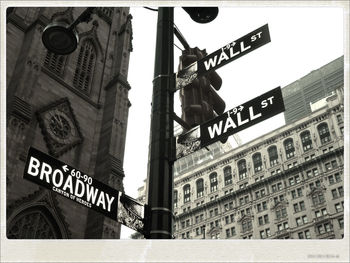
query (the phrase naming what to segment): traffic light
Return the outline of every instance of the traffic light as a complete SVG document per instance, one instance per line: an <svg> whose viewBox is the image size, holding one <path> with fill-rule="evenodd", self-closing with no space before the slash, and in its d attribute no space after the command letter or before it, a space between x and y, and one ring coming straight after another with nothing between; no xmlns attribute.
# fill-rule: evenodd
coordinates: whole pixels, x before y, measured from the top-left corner
<svg viewBox="0 0 350 263"><path fill-rule="evenodd" d="M213 71L204 76L197 78L191 83L180 90L180 96L182 111L182 119L192 128L223 113L225 109L225 103L221 97L217 94L215 90L219 90L222 84L222 78L214 71ZM183 69L191 64L207 55L205 49L201 50L197 47L184 50L180 59L179 70Z"/></svg>

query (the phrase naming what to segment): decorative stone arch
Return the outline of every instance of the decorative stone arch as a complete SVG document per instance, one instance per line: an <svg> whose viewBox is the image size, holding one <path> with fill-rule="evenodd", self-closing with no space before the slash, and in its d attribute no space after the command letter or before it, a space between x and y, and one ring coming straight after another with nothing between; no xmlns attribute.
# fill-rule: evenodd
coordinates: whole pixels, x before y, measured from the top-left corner
<svg viewBox="0 0 350 263"><path fill-rule="evenodd" d="M222 228L219 226L215 226L207 231L207 235L208 237L213 238L214 235L215 237L215 238L219 235L220 237L221 231Z"/></svg>
<svg viewBox="0 0 350 263"><path fill-rule="evenodd" d="M63 215L58 206L57 200L53 194L46 190L39 190L22 199L17 201L8 208L7 228L6 230L8 239L66 239L71 237L71 232L69 231L68 226Z"/></svg>

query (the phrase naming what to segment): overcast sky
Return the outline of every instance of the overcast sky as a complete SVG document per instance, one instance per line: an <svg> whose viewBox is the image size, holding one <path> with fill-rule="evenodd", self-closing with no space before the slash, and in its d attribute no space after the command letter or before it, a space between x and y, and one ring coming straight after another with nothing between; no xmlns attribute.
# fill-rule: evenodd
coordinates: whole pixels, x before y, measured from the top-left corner
<svg viewBox="0 0 350 263"><path fill-rule="evenodd" d="M279 86L283 87L339 57L344 54L343 45L343 9L335 7L278 6L262 7L262 2L257 1L255 5L250 6L220 7L218 16L213 22L206 24L199 24L192 21L188 14L179 7L175 8L174 15L174 22L184 36L191 47L197 46L201 49L205 48L209 54L229 43L268 23L271 38L271 42L217 70L224 82L218 94L226 101L226 111ZM140 7L131 8L130 12L133 16L133 50L130 59L128 80L131 86L129 97L132 105L129 112L124 167L125 174L124 183L125 193L132 197L137 198L137 189L143 185L143 181L147 175L147 163L149 139L150 120L155 48L157 13ZM284 125L283 113L238 133L244 143L259 136ZM181 51L174 46L175 60L174 68L177 72L178 61ZM120 238L127 238L133 231L123 226ZM181 116L178 92L175 96L175 111ZM182 48L181 44L176 40L177 45ZM284 5L288 4L287 0Z"/></svg>

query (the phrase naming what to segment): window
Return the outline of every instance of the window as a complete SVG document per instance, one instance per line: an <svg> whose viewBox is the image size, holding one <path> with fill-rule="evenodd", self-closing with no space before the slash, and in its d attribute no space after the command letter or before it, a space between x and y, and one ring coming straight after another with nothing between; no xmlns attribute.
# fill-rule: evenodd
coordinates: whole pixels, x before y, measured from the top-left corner
<svg viewBox="0 0 350 263"><path fill-rule="evenodd" d="M244 220L242 223L242 231L244 232L248 231L252 229L252 224L251 220Z"/></svg>
<svg viewBox="0 0 350 263"><path fill-rule="evenodd" d="M239 180L241 180L247 177L247 173L246 162L243 158L243 160L241 160L238 162L238 166Z"/></svg>
<svg viewBox="0 0 350 263"><path fill-rule="evenodd" d="M271 234L271 233L269 228L266 229L261 231L260 230L260 235L261 239L264 239L272 235Z"/></svg>
<svg viewBox="0 0 350 263"><path fill-rule="evenodd" d="M229 238L230 236L230 229L226 229L225 232L226 230L226 237Z"/></svg>
<svg viewBox="0 0 350 263"><path fill-rule="evenodd" d="M295 184L294 177L290 177L292 178L289 178L289 182L290 186L294 185Z"/></svg>
<svg viewBox="0 0 350 263"><path fill-rule="evenodd" d="M186 227L189 227L190 225L190 220L188 220L190 219L186 220Z"/></svg>
<svg viewBox="0 0 350 263"><path fill-rule="evenodd" d="M296 222L297 226L298 226L302 225L302 221L301 217L297 217L296 220Z"/></svg>
<svg viewBox="0 0 350 263"><path fill-rule="evenodd" d="M293 157L294 157L295 153L295 147L294 149L293 139L289 138L284 141L284 146L287 160L288 159L289 159Z"/></svg>
<svg viewBox="0 0 350 263"><path fill-rule="evenodd" d="M304 231L305 237L307 239L311 239L310 231L309 230L305 230L307 231Z"/></svg>
<svg viewBox="0 0 350 263"><path fill-rule="evenodd" d="M335 173L337 174L334 174L334 177L336 182L340 182L341 181L341 177L339 173Z"/></svg>
<svg viewBox="0 0 350 263"><path fill-rule="evenodd" d="M268 153L270 162L270 166L272 167L276 165L277 163L278 165L278 155L277 148L276 146L272 146L268 148Z"/></svg>
<svg viewBox="0 0 350 263"><path fill-rule="evenodd" d="M317 205L323 203L325 201L324 196L322 192L317 192L319 193L316 193L312 195L312 199L313 205Z"/></svg>
<svg viewBox="0 0 350 263"><path fill-rule="evenodd" d="M333 169L337 168L338 164L337 166L337 161L336 160L332 160L331 163L331 165Z"/></svg>
<svg viewBox="0 0 350 263"><path fill-rule="evenodd" d="M341 114L339 114L335 117L337 118L337 122L339 123L343 123L343 118Z"/></svg>
<svg viewBox="0 0 350 263"><path fill-rule="evenodd" d="M264 188L260 190L255 192L255 196L257 200L258 199L264 196L265 196L265 189Z"/></svg>
<svg viewBox="0 0 350 263"><path fill-rule="evenodd" d="M280 181L279 183L272 185L272 192L276 192L283 189L282 183Z"/></svg>
<svg viewBox="0 0 350 263"><path fill-rule="evenodd" d="M302 188L297 188L296 190L292 190L291 192L293 200L294 199L295 199L302 196Z"/></svg>
<svg viewBox="0 0 350 263"><path fill-rule="evenodd" d="M324 144L330 141L331 139L331 138L328 127L327 123L320 123L322 124L318 125L317 129L320 137L321 143L322 144Z"/></svg>
<svg viewBox="0 0 350 263"><path fill-rule="evenodd" d="M312 144L311 135L309 131L307 131L309 130L305 131L300 135L301 139L304 152L308 151L308 150L312 149Z"/></svg>
<svg viewBox="0 0 350 263"><path fill-rule="evenodd" d="M224 168L224 174L225 186L231 184L232 184L232 170L230 166L228 166Z"/></svg>
<svg viewBox="0 0 350 263"><path fill-rule="evenodd" d="M231 227L230 231L231 229L231 236L237 235L236 234L235 227Z"/></svg>
<svg viewBox="0 0 350 263"><path fill-rule="evenodd" d="M277 225L278 231L281 231L289 228L288 223L289 222L284 222L282 223Z"/></svg>
<svg viewBox="0 0 350 263"><path fill-rule="evenodd" d="M184 228L185 228L185 221L182 221L181 223L181 227Z"/></svg>
<svg viewBox="0 0 350 263"><path fill-rule="evenodd" d="M199 198L203 196L204 194L204 181L203 179L199 179L196 181L197 193L197 198Z"/></svg>
<svg viewBox="0 0 350 263"><path fill-rule="evenodd" d="M338 222L340 229L343 229L344 227L344 218L340 218L339 217Z"/></svg>
<svg viewBox="0 0 350 263"><path fill-rule="evenodd" d="M259 225L268 224L269 223L269 219L267 214L258 218Z"/></svg>
<svg viewBox="0 0 350 263"><path fill-rule="evenodd" d="M45 58L44 62L44 66L48 68L49 70L57 75L62 76L64 72L64 68L67 56L55 54L55 53L48 51Z"/></svg>
<svg viewBox="0 0 350 263"><path fill-rule="evenodd" d="M177 208L178 206L178 193L176 189L174 192L174 208Z"/></svg>
<svg viewBox="0 0 350 263"><path fill-rule="evenodd" d="M186 203L190 201L190 185L188 184L186 185L185 185L183 189L184 189L184 203Z"/></svg>
<svg viewBox="0 0 350 263"><path fill-rule="evenodd" d="M215 226L218 227L219 225L219 220L215 220Z"/></svg>
<svg viewBox="0 0 350 263"><path fill-rule="evenodd" d="M263 225L264 224L262 215L261 217L258 218L258 221L259 225Z"/></svg>
<svg viewBox="0 0 350 263"><path fill-rule="evenodd" d="M266 210L267 210L267 203L265 200L264 202L257 204L257 208L258 212L260 212Z"/></svg>
<svg viewBox="0 0 350 263"><path fill-rule="evenodd" d="M197 227L199 228L196 228L196 234L197 236L201 234L201 228Z"/></svg>
<svg viewBox="0 0 350 263"><path fill-rule="evenodd" d="M308 221L308 219L306 215L305 215L303 216L302 217L302 221L305 225Z"/></svg>
<svg viewBox="0 0 350 263"><path fill-rule="evenodd" d="M305 210L305 205L304 201L301 201L301 202L293 204L294 209L295 213Z"/></svg>
<svg viewBox="0 0 350 263"><path fill-rule="evenodd" d="M343 209L340 203L336 203L335 206L336 212L341 212Z"/></svg>
<svg viewBox="0 0 350 263"><path fill-rule="evenodd" d="M262 170L262 161L261 154L259 153L255 153L252 158L253 160L254 172L256 173Z"/></svg>
<svg viewBox="0 0 350 263"><path fill-rule="evenodd" d="M318 225L317 228L318 234L322 234L327 233L332 231L331 225L328 223L323 223L325 224Z"/></svg>
<svg viewBox="0 0 350 263"><path fill-rule="evenodd" d="M305 232L299 232L298 235L299 239L305 239L303 238L307 239L311 239L310 231L308 230L303 231Z"/></svg>
<svg viewBox="0 0 350 263"><path fill-rule="evenodd" d="M281 208L277 210L276 211L276 216L277 220L278 220L287 216L287 213L286 208Z"/></svg>
<svg viewBox="0 0 350 263"><path fill-rule="evenodd" d="M265 230L261 230L263 231L260 231L260 235L261 239L265 239L266 237Z"/></svg>
<svg viewBox="0 0 350 263"><path fill-rule="evenodd" d="M217 173L215 172L213 173L211 173L209 177L210 177L210 188L211 192L213 192L217 190L218 188Z"/></svg>
<svg viewBox="0 0 350 263"><path fill-rule="evenodd" d="M218 214L218 208L215 208L214 211L214 215L217 216Z"/></svg>
<svg viewBox="0 0 350 263"><path fill-rule="evenodd" d="M91 41L87 40L82 43L79 53L76 67L73 80L73 86L83 91L88 93L89 91L90 86L94 69L95 63L96 58L95 49Z"/></svg>

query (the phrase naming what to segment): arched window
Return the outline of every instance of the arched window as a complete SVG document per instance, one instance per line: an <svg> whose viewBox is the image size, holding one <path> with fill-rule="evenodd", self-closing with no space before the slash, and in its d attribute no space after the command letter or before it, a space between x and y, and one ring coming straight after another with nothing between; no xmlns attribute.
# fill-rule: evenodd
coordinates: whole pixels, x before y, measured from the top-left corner
<svg viewBox="0 0 350 263"><path fill-rule="evenodd" d="M209 177L210 179L210 188L211 192L213 192L217 190L218 186L217 177L217 173L215 172L213 173L211 173Z"/></svg>
<svg viewBox="0 0 350 263"><path fill-rule="evenodd" d="M243 159L239 161L238 164L238 168L239 180L241 180L247 177L247 174L246 161Z"/></svg>
<svg viewBox="0 0 350 263"><path fill-rule="evenodd" d="M312 144L311 135L309 131L307 130L303 132L300 135L302 143L303 149L305 151L309 151L307 150L312 149Z"/></svg>
<svg viewBox="0 0 350 263"><path fill-rule="evenodd" d="M96 58L96 54L95 49L91 41L87 40L82 43L79 53L77 63L73 80L73 86L87 93L89 93L90 89L90 85L92 81L92 78L94 70Z"/></svg>
<svg viewBox="0 0 350 263"><path fill-rule="evenodd" d="M230 166L226 166L224 169L224 174L225 186L231 184L232 184L232 170Z"/></svg>
<svg viewBox="0 0 350 263"><path fill-rule="evenodd" d="M176 189L174 192L174 208L177 208L178 204L178 192Z"/></svg>
<svg viewBox="0 0 350 263"><path fill-rule="evenodd" d="M55 53L48 51L47 52L44 62L44 66L52 72L57 75L62 76L64 71L64 68L67 56L55 54Z"/></svg>
<svg viewBox="0 0 350 263"><path fill-rule="evenodd" d="M56 222L54 218L51 214L45 207L37 206L25 210L18 215L10 222L8 226L7 237L10 239L59 239L63 237Z"/></svg>
<svg viewBox="0 0 350 263"><path fill-rule="evenodd" d="M330 141L331 139L331 138L328 127L327 123L322 123L317 127L320 138L322 144L324 144Z"/></svg>
<svg viewBox="0 0 350 263"><path fill-rule="evenodd" d="M190 185L188 184L186 185L185 185L183 189L184 191L184 203L186 203L190 201Z"/></svg>
<svg viewBox="0 0 350 263"><path fill-rule="evenodd" d="M287 160L288 159L289 159L293 157L294 157L295 153L294 142L293 144L293 139L289 138L284 141L284 146Z"/></svg>
<svg viewBox="0 0 350 263"><path fill-rule="evenodd" d="M253 161L254 171L256 173L262 170L262 160L261 155L258 151L258 153L255 153L252 157Z"/></svg>
<svg viewBox="0 0 350 263"><path fill-rule="evenodd" d="M276 146L272 146L268 148L268 153L270 162L270 166L272 167L276 165L277 163L278 165L278 153L277 148Z"/></svg>
<svg viewBox="0 0 350 263"><path fill-rule="evenodd" d="M203 179L199 179L196 181L197 193L197 198L202 197L204 194L204 181Z"/></svg>

